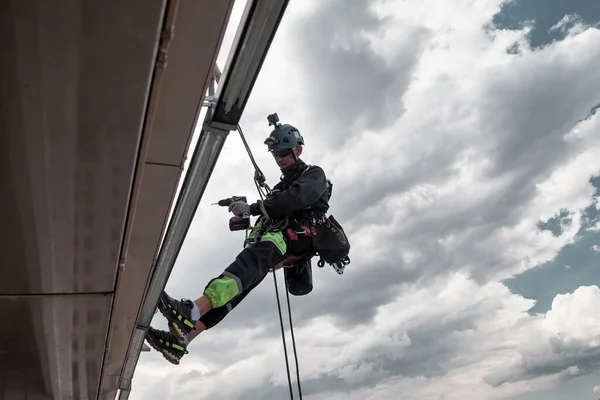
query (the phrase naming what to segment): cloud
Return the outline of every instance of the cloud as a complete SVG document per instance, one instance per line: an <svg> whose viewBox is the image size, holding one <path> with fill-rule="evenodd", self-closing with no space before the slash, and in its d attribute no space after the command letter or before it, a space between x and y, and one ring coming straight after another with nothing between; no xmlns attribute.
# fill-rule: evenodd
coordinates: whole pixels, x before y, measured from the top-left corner
<svg viewBox="0 0 600 400"><path fill-rule="evenodd" d="M373 39L385 33L396 23L390 16L378 15L370 6L371 2L364 0L346 1L335 0L317 3L317 9L294 20L296 38L291 56L296 60L298 76L302 79L313 103L314 114L310 119L320 121L318 131L327 132L322 140L333 147L342 148L364 130L378 130L387 127L403 115L402 97L409 84L413 69L423 51L429 35L428 29L418 25L407 25L393 38L394 46L383 54L373 46Z"/></svg>
<svg viewBox="0 0 600 400"><path fill-rule="evenodd" d="M563 377L573 376L594 371L600 366L600 318L597 314L596 305L600 298L600 290L597 286L579 287L572 293L558 296L554 299L551 310L547 312L544 319L540 318L533 335L521 342L518 348L520 356L516 362L500 368L486 376L485 380L493 386L497 386L510 381L527 380L535 377L562 373Z"/></svg>
<svg viewBox="0 0 600 400"><path fill-rule="evenodd" d="M541 314L529 313L536 302L511 292L501 281L553 261L561 249L580 240L580 231L597 223L588 211L597 189L589 178L600 175L600 113L589 112L600 102L600 30L592 27L569 33L563 40L538 49L527 46L527 28L495 30L485 26L500 9L502 1L464 1L445 8L436 0L414 2L291 2L241 123L258 162L270 182L280 175L261 142L269 131L264 117L276 110L283 121L296 124L307 139L304 160L321 165L335 184L331 211L351 235L352 262L342 277L313 263L314 290L308 297L291 297L304 394L311 399L392 399L399 395L416 399L502 398L550 385L598 369L597 321L589 307L600 293L597 287L584 287L554 298L550 311ZM178 368L166 364L156 352L145 354L136 372L132 398L256 399L287 397L287 382L271 275L217 327L200 335ZM219 274L241 249L243 234L227 231L227 211L208 204L234 194L255 197L250 164L236 132L232 133L220 158L167 287L172 296L196 297L210 278ZM515 42L522 43L519 53L505 51ZM166 327L159 315L153 325Z"/></svg>
<svg viewBox="0 0 600 400"><path fill-rule="evenodd" d="M600 289L594 286L579 289L571 294L555 298L552 309L544 315L532 316L526 313L532 302L511 293L502 284L492 283L482 286L464 276L440 277L429 286L408 290L387 305L380 307L373 322L360 324L350 329L338 327L330 317L321 317L295 331L300 352L300 366L304 394L311 399L335 398L342 393L368 393L375 399L387 399L391 393L403 393L411 398L426 398L426 394L434 388L452 389L446 394L448 399L459 399L471 393L479 393L483 399L490 395L488 384L497 387L498 395L514 393L521 389L524 381L534 381L547 375L558 379L583 373L598 362L598 319L593 306L600 296ZM191 396L195 398L230 399L245 398L251 392L258 398L271 394L285 394L286 380L278 337L261 338L258 332L257 336L238 338L237 346L241 349L256 345L255 351L229 363L208 364L192 355L181 367L168 368L171 372L163 381L168 396ZM223 346L212 334L204 339L212 342L201 347ZM137 374L147 374L153 374L154 368L145 365L139 367ZM473 351L473 343L477 343L477 351Z"/></svg>

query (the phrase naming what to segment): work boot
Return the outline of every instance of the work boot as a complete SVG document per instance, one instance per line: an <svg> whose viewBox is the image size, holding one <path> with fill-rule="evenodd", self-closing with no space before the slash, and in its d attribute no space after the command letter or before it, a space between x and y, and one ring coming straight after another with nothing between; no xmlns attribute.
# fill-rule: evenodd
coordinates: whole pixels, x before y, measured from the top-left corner
<svg viewBox="0 0 600 400"><path fill-rule="evenodd" d="M188 299L177 300L169 296L163 291L159 299L158 308L163 315L169 322L169 328L172 334L176 336L180 340L184 340L191 331L195 329L196 320L192 320L191 313L194 306L193 302Z"/></svg>
<svg viewBox="0 0 600 400"><path fill-rule="evenodd" d="M146 335L146 339L150 346L162 354L165 359L173 364L178 365L182 357L186 354L188 354L187 348L187 344L181 341L170 332L160 330L150 327Z"/></svg>

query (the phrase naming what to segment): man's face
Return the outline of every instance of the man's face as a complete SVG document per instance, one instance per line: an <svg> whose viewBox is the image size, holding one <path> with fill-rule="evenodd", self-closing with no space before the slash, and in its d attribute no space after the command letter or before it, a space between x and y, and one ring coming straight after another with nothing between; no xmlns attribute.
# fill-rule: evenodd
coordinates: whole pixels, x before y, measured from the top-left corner
<svg viewBox="0 0 600 400"><path fill-rule="evenodd" d="M271 152L279 168L283 170L293 165L296 161L294 157L294 152L297 158L301 152L301 147L297 147L293 150L291 149L287 149L275 150Z"/></svg>

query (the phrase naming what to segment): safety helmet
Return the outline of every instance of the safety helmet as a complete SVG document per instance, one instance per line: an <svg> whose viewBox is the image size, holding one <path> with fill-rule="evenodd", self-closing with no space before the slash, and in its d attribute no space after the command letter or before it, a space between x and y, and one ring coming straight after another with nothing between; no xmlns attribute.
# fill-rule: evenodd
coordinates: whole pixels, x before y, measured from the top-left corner
<svg viewBox="0 0 600 400"><path fill-rule="evenodd" d="M293 148L299 144L304 146L304 140L302 136L297 128L289 124L284 124L278 126L273 130L268 138L264 142L268 147L269 151L281 149L289 149Z"/></svg>

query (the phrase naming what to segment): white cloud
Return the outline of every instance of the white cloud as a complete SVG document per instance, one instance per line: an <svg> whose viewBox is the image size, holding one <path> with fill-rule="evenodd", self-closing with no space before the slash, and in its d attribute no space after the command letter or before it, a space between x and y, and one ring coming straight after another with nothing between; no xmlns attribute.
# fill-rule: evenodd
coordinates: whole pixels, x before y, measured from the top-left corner
<svg viewBox="0 0 600 400"><path fill-rule="evenodd" d="M334 184L332 212L348 230L353 245L352 262L343 276L313 267L315 289L308 297L292 298L305 398L392 400L401 393L410 399L455 398L495 399L546 386L585 372L600 362L598 319L592 311L600 293L595 285L557 296L547 314L528 315L535 302L513 294L499 281L553 259L563 247L577 240L582 210L589 205L594 191L588 179L600 173L600 112L584 120L592 106L600 101L600 29L572 30L565 40L532 52L524 43L528 28L489 32L482 28L499 9L501 1L462 1L448 6L434 0L416 2L384 1L375 3L373 15L367 14L366 2L353 2L354 8L339 2L291 2L241 124L268 181L274 182L280 174L261 144L268 131L265 115L277 110L282 120L298 125L306 138L305 160L322 165ZM157 353L145 354L136 373L132 400L183 397L219 399L285 397L287 383L270 276L221 325L197 338L179 367L169 366ZM250 164L236 133L231 133L167 288L172 296L199 296L208 280L222 271L241 248L242 235L228 232L226 210L208 204L235 193L255 198ZM548 219L566 208L572 219L557 236L537 228L538 221ZM520 54L508 54L505 50L515 42L522 42Z"/></svg>
<svg viewBox="0 0 600 400"><path fill-rule="evenodd" d="M591 364L597 365L600 361L600 317L595 310L597 303L600 299L600 290L597 286L581 287L572 293L556 296L553 302L551 310L542 317L531 317L532 322L526 326L527 330L521 340L514 348L518 353L519 357L510 364L500 367L486 378L490 383L499 384L510 381L525 380L532 376L536 376L556 374L578 375L580 368L586 368Z"/></svg>
<svg viewBox="0 0 600 400"><path fill-rule="evenodd" d="M549 31L559 30L566 33L570 35L574 35L578 34L582 32L590 26L582 22L581 16L574 14L569 14L564 16L561 20L551 27Z"/></svg>
<svg viewBox="0 0 600 400"><path fill-rule="evenodd" d="M597 286L589 286L585 287L581 287L571 294L559 295L553 300L552 309L547 314L545 322L545 328L550 332L562 338L566 343L583 342L590 347L596 347L600 346L598 340L600 337L600 316L597 312L597 305L600 301L600 291Z"/></svg>

